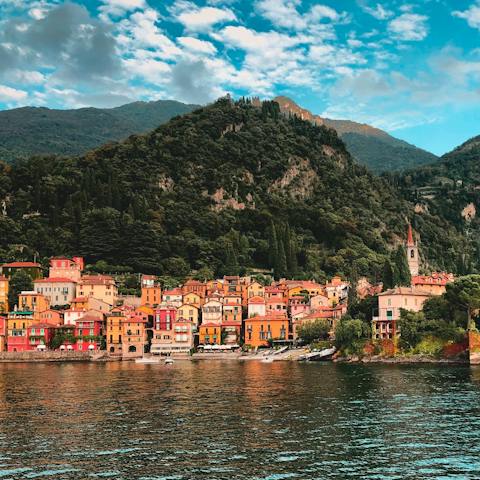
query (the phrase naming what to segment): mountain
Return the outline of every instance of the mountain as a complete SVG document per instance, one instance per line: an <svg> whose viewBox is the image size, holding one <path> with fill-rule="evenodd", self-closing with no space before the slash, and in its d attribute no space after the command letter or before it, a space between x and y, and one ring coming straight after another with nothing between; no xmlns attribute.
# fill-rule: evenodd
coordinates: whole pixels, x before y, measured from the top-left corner
<svg viewBox="0 0 480 480"><path fill-rule="evenodd" d="M145 132L154 128L175 116L190 112L199 106L169 101L136 102L119 107L108 109L86 108L71 110L55 110L46 108L26 107L10 110L0 111L0 159L10 162L19 157L42 154L78 155L108 142L122 140L132 134Z"/></svg>
<svg viewBox="0 0 480 480"><path fill-rule="evenodd" d="M248 100L234 102L225 97L210 105L173 119L149 133L130 137L122 143L108 144L80 157L35 157L0 167L0 203L7 211L0 218L0 258L27 258L36 252L43 258L54 255L83 254L90 263L102 260L113 265L127 266L136 271L182 277L194 269L202 277L273 268L277 276L323 279L332 274L377 276L393 248L404 240L407 217L422 227L422 239L430 243L428 264L448 268L455 265L455 251L461 251L462 237L446 221L427 212L414 213L412 204L402 199L393 185L354 162L334 130L281 114L277 102L264 102L257 107Z"/></svg>
<svg viewBox="0 0 480 480"><path fill-rule="evenodd" d="M480 219L478 214L480 210L480 136L469 140L445 155L437 163L394 174L384 176L393 187L398 189L402 196L416 204L415 209L419 212L425 212L442 217L459 231L468 241L458 254L456 270L462 273L470 273L478 268L480 261Z"/></svg>
<svg viewBox="0 0 480 480"><path fill-rule="evenodd" d="M335 129L345 143L350 154L360 163L365 165L377 174L388 171L397 171L435 162L439 158L429 152L418 148L402 140L397 139L384 131L365 124L362 124L347 120L334 120L314 115L307 110L300 107L288 97L277 97L273 100L278 102L283 112L288 113L293 113L303 119Z"/></svg>

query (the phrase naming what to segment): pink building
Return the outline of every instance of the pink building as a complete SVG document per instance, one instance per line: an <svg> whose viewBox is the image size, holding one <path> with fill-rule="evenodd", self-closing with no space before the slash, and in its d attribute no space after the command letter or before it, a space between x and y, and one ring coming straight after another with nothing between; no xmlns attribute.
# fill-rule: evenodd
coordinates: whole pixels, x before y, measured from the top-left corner
<svg viewBox="0 0 480 480"><path fill-rule="evenodd" d="M373 317L372 326L372 334L374 339L392 339L399 333L396 323L400 317L402 309L417 312L421 310L425 301L429 299L432 295L430 292L416 287L397 287L378 294L378 300L379 306L377 315Z"/></svg>
<svg viewBox="0 0 480 480"><path fill-rule="evenodd" d="M64 311L64 325L71 325L75 326L77 321L81 318L87 315L94 316L99 319L103 319L104 313L100 311L92 309L80 308L73 308Z"/></svg>
<svg viewBox="0 0 480 480"><path fill-rule="evenodd" d="M173 305L177 307L181 306L183 302L183 293L181 288L173 288L175 289L168 290L164 290L162 294L162 302L164 302Z"/></svg>
<svg viewBox="0 0 480 480"><path fill-rule="evenodd" d="M281 297L272 296L266 300L266 315L287 313L287 300L283 296Z"/></svg>
<svg viewBox="0 0 480 480"><path fill-rule="evenodd" d="M49 278L66 278L75 282L79 281L81 277L81 273L84 268L84 261L82 257L74 257L71 259L64 257L59 257L50 259Z"/></svg>
<svg viewBox="0 0 480 480"><path fill-rule="evenodd" d="M309 299L304 296L300 295L301 296L294 296L289 299L289 310L292 317L304 312L308 312L310 309Z"/></svg>

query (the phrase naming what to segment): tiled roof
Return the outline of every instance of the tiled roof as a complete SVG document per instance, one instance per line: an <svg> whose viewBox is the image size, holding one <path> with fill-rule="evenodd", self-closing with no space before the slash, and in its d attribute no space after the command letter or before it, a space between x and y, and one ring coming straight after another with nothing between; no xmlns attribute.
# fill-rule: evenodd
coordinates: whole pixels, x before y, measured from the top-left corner
<svg viewBox="0 0 480 480"><path fill-rule="evenodd" d="M2 265L2 267L13 268L41 268L41 266L39 263L31 262L10 262L12 263L7 263Z"/></svg>
<svg viewBox="0 0 480 480"><path fill-rule="evenodd" d="M34 281L34 283L77 283L76 281L68 278L56 277L48 277L50 278L39 279Z"/></svg>

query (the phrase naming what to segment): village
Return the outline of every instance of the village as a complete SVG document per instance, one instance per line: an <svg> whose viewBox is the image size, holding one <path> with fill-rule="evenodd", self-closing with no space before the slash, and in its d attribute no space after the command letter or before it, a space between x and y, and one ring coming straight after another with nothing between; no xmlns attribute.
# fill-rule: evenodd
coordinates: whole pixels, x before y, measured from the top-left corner
<svg viewBox="0 0 480 480"><path fill-rule="evenodd" d="M253 277L228 276L210 281L189 280L174 289L163 289L155 276L141 275L141 296L120 295L114 276L85 274L83 257L51 258L47 277L43 279L41 264L34 262L14 262L1 265L0 291L0 352L56 351L101 353L112 359L130 360L149 355L184 357L195 351L201 353L228 352L297 345L300 327L318 320L326 320L330 328L329 336L333 338L338 321L347 313L349 299L352 287L358 299L376 295L379 301L372 318L372 340L389 342L399 335L396 325L402 309L418 312L428 298L445 293L447 283L454 281L453 275L445 272L419 275L420 262L417 242L409 225L405 246L411 277L411 286L383 290L382 284L371 285L364 277L353 286L337 275L324 285L311 281L279 279L266 286ZM20 292L17 305L12 309L8 308L9 279L20 269L33 279L34 290Z"/></svg>

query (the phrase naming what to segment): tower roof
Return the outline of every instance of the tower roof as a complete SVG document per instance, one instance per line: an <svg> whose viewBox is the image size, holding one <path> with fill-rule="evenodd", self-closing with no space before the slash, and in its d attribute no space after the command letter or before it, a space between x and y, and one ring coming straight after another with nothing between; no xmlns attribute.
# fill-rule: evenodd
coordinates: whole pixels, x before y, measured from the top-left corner
<svg viewBox="0 0 480 480"><path fill-rule="evenodd" d="M409 222L408 227L407 242L407 246L415 246L414 240L413 237L413 232L411 224Z"/></svg>

